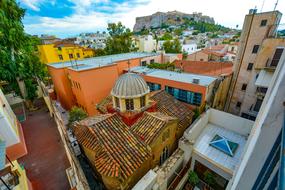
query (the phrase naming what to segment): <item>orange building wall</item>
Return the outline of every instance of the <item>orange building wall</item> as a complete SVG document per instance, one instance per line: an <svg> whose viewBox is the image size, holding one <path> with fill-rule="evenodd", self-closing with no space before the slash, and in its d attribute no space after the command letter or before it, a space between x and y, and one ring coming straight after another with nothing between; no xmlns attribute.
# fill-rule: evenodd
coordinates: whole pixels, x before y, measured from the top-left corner
<svg viewBox="0 0 285 190"><path fill-rule="evenodd" d="M72 87L73 92L76 98L78 104L84 107L89 115L93 115L98 113L96 109L96 105L110 94L111 90L115 83L118 77L117 66L115 65L108 66L78 72L72 70L68 70L68 72L72 81L76 81L80 84L80 88Z"/></svg>
<svg viewBox="0 0 285 190"><path fill-rule="evenodd" d="M127 70L129 66L132 67L139 66L142 59L138 58L118 62L115 64L92 69L80 71L75 71L69 68L64 68L58 69L48 66L48 69L53 81L54 86L57 96L57 98L65 109L69 110L76 105L83 108L90 115L98 114L96 109L96 105L110 94L111 90L119 76L124 73L124 70ZM75 81L77 85L73 85Z"/></svg>
<svg viewBox="0 0 285 190"><path fill-rule="evenodd" d="M157 78L149 76L142 75L145 80L145 81L154 83L162 85L161 86L161 90L165 90L165 86L169 86L185 90L194 92L201 93L202 95L202 101L201 105L203 104L206 98L207 88L208 87L192 84L175 81L165 79Z"/></svg>
<svg viewBox="0 0 285 190"><path fill-rule="evenodd" d="M75 97L74 96L71 87L70 82L67 75L67 68L63 68L57 69L52 67L48 67L48 70L52 78L52 79L54 86L56 92L57 98L60 102L63 108L67 109L67 110L72 108L72 106L76 105Z"/></svg>

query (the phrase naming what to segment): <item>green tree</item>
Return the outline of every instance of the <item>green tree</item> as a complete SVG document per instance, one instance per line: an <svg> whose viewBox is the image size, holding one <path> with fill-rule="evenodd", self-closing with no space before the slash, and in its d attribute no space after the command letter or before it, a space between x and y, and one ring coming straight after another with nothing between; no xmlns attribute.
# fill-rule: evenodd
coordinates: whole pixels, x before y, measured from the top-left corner
<svg viewBox="0 0 285 190"><path fill-rule="evenodd" d="M183 50L182 55L182 59L185 60L187 59L188 53L187 51Z"/></svg>
<svg viewBox="0 0 285 190"><path fill-rule="evenodd" d="M70 127L73 123L73 122L82 120L83 119L87 117L88 116L86 112L81 108L75 106L73 107L72 108L69 113L69 125Z"/></svg>
<svg viewBox="0 0 285 190"><path fill-rule="evenodd" d="M132 42L131 37L132 33L129 29L124 26L123 26L121 22L116 23L109 23L108 26L107 30L108 30L110 37L107 39L106 46L105 50L107 54L114 54L131 52L132 50L132 45L131 47Z"/></svg>
<svg viewBox="0 0 285 190"><path fill-rule="evenodd" d="M96 49L95 52L95 57L99 56L103 56L106 55L106 51L103 49Z"/></svg>
<svg viewBox="0 0 285 190"><path fill-rule="evenodd" d="M37 87L36 79L40 78L44 79L47 74L47 71L44 65L40 63L38 56L37 47L39 43L38 38L29 35L24 32L24 28L22 22L25 13L24 9L20 8L15 0L2 0L0 4L0 73L0 80L7 81L10 88L22 96L25 100L29 108L33 107L32 101L36 98L36 85Z"/></svg>
<svg viewBox="0 0 285 190"><path fill-rule="evenodd" d="M162 40L172 40L173 38L173 36L169 33L168 32L164 33L164 35L159 39Z"/></svg>
<svg viewBox="0 0 285 190"><path fill-rule="evenodd" d="M182 48L181 44L178 39L176 39L172 41L168 40L163 43L163 47L166 53L181 53Z"/></svg>

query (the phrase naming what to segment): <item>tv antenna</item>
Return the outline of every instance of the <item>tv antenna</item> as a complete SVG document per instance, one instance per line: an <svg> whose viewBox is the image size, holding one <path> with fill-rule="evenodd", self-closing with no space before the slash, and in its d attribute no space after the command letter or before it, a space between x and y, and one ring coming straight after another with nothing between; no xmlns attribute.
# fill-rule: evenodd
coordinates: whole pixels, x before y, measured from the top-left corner
<svg viewBox="0 0 285 190"><path fill-rule="evenodd" d="M276 0L275 6L274 7L274 11L275 11L278 4L278 1L280 0Z"/></svg>
<svg viewBox="0 0 285 190"><path fill-rule="evenodd" d="M260 12L262 12L265 2L265 0L263 0Z"/></svg>

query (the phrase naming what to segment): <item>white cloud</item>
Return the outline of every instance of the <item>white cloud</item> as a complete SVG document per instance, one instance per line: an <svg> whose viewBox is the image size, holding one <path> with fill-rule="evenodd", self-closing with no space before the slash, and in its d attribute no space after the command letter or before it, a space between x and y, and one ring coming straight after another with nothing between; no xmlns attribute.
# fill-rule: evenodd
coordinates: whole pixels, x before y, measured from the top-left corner
<svg viewBox="0 0 285 190"><path fill-rule="evenodd" d="M177 0L173 1L165 0L136 0L136 3L130 3L127 1L124 3L111 3L111 0L69 0L74 2L76 13L72 16L61 18L51 18L45 17L39 18L40 24L26 24L25 28L28 33L37 34L48 33L53 34L57 34L61 36L68 36L82 32L102 30L106 29L108 22L113 22L122 21L123 24L132 29L135 23L135 18L139 16L144 16L152 14L158 11L163 11L163 12L176 10L187 13L197 12L201 12L205 15L213 17L217 23L225 25L225 26L234 27L238 24L241 29L243 21L249 9L256 7L260 10L263 0L219 0L215 1L211 0ZM273 10L275 2L266 1L263 8L263 11L269 11ZM280 0L277 10L285 11L285 2ZM96 7L96 3L106 3L106 4ZM112 14L101 13L105 11L113 11ZM24 1L37 2L40 0L25 0ZM283 20L280 22L284 22L284 18Z"/></svg>
<svg viewBox="0 0 285 190"><path fill-rule="evenodd" d="M35 11L39 11L40 10L39 7L38 7L41 0L20 0L20 2L21 2L30 8Z"/></svg>

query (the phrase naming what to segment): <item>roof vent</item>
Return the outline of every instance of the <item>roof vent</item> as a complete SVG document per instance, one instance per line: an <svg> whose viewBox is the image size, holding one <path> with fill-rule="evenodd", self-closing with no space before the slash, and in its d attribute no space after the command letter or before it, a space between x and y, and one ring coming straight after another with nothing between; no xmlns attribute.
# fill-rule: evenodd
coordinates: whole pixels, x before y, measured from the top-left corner
<svg viewBox="0 0 285 190"><path fill-rule="evenodd" d="M193 78L192 82L195 84L199 84L200 80L199 78Z"/></svg>

